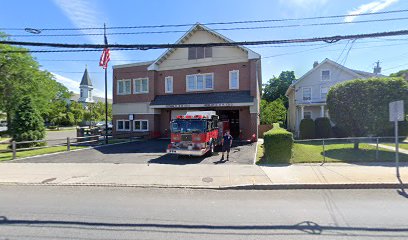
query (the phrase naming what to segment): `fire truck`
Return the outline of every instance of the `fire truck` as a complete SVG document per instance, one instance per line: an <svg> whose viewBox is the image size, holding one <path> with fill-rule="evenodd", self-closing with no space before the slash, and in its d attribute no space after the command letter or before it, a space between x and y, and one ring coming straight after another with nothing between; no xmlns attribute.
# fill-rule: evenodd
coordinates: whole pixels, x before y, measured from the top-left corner
<svg viewBox="0 0 408 240"><path fill-rule="evenodd" d="M230 127L228 122L219 121L219 116L217 116L215 111L196 111L194 112L188 112L184 115L178 115L176 119L172 119L170 123L171 137L171 142L168 146L167 153L182 155L198 156L202 156L206 154L212 155L216 146L221 144L221 140L224 133Z"/></svg>

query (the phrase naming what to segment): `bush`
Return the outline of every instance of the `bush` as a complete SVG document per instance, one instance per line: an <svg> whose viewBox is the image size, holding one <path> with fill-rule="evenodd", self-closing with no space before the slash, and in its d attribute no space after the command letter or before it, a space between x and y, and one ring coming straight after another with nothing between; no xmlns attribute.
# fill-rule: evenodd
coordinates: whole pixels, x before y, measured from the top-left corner
<svg viewBox="0 0 408 240"><path fill-rule="evenodd" d="M333 126L331 131L335 138L344 138L349 137L346 131L343 130L337 126Z"/></svg>
<svg viewBox="0 0 408 240"><path fill-rule="evenodd" d="M315 121L315 134L316 138L329 138L331 135L331 124L329 118L325 117L320 117L322 118L316 118Z"/></svg>
<svg viewBox="0 0 408 240"><path fill-rule="evenodd" d="M313 120L314 119L302 119L300 123L300 138L303 139L311 139L315 138L315 124Z"/></svg>
<svg viewBox="0 0 408 240"><path fill-rule="evenodd" d="M274 128L264 133L264 158L266 162L271 163L289 163L292 156L292 150L294 142L293 134L289 132L282 128L280 128L278 124L274 124Z"/></svg>
<svg viewBox="0 0 408 240"><path fill-rule="evenodd" d="M398 123L398 135L401 136L408 136L408 121L402 121ZM380 136L388 137L386 136L393 136L395 135L394 122L389 122L389 124L387 124L387 128L382 134L381 132Z"/></svg>

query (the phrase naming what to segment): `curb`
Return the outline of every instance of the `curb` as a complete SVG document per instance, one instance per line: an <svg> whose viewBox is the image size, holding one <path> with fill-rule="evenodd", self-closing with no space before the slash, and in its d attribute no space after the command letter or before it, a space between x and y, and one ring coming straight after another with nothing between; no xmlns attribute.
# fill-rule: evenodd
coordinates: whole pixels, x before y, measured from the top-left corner
<svg viewBox="0 0 408 240"><path fill-rule="evenodd" d="M98 183L27 183L5 182L0 182L0 186L41 186L64 187L106 187L129 188L141 188L164 189L162 188L171 189L181 189L204 190L310 190L351 189L408 189L408 183L363 183L331 184L279 184L257 185L242 185L220 186L203 186L195 185L197 186L184 185L154 185L132 184Z"/></svg>

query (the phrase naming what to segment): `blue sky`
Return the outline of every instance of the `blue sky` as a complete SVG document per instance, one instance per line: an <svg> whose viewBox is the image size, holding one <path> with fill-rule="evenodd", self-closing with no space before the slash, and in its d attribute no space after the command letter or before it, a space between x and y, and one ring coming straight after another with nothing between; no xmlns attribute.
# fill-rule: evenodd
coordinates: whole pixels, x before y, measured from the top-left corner
<svg viewBox="0 0 408 240"><path fill-rule="evenodd" d="M404 0L254 0L250 1L232 0L182 0L164 1L140 0L136 1L68 0L52 0L32 1L15 0L13 1L2 1L2 13L0 17L0 28L59 28L102 27L104 22L109 26L127 26L219 22L250 20L294 18L349 14L408 9L408 1ZM262 55L263 82L285 70L294 70L297 78L309 70L315 60L320 61L329 58L351 68L371 72L375 61L380 60L384 75L408 68L408 35L381 39L358 40L354 42L344 41L333 44L315 43L304 46L255 46L250 48ZM296 23L351 22L351 24L323 26L232 31L218 31L234 41L246 41L302 38L399 30L408 29L407 20L369 23L352 23L361 20L368 20L378 18L408 17L408 12L384 15L352 17L346 18L244 25L238 26L261 26L284 25ZM100 52L79 53L34 53L43 68L55 74L57 80L63 83L71 90L76 92L86 64L96 89L94 94L102 96L104 88L104 72L98 65ZM174 43L183 33L170 33L168 34L116 35L109 36L109 43ZM164 50L150 50L148 51L129 51L113 52L110 65L152 60L158 57ZM102 36L48 37L29 36L31 37L11 37L15 40L73 43L103 43ZM101 33L89 30L85 32L76 31L64 32L43 32L43 34L75 33ZM188 30L189 26L180 28L148 29L152 31L165 30ZM10 35L29 34L23 31L4 31ZM109 77L108 92L111 97L111 78L112 71L109 66ZM115 30L125 32L136 32L141 30L133 29ZM231 27L233 26L209 26L210 28Z"/></svg>

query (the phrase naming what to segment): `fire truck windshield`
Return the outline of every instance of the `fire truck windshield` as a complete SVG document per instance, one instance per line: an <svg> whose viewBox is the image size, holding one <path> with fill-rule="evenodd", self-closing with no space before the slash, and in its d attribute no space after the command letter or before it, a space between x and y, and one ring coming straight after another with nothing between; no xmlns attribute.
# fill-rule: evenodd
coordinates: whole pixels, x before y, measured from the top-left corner
<svg viewBox="0 0 408 240"><path fill-rule="evenodd" d="M185 120L179 119L181 120L173 120L171 123L171 132L178 133L185 133L194 132L196 133L205 132L206 128L206 120Z"/></svg>

